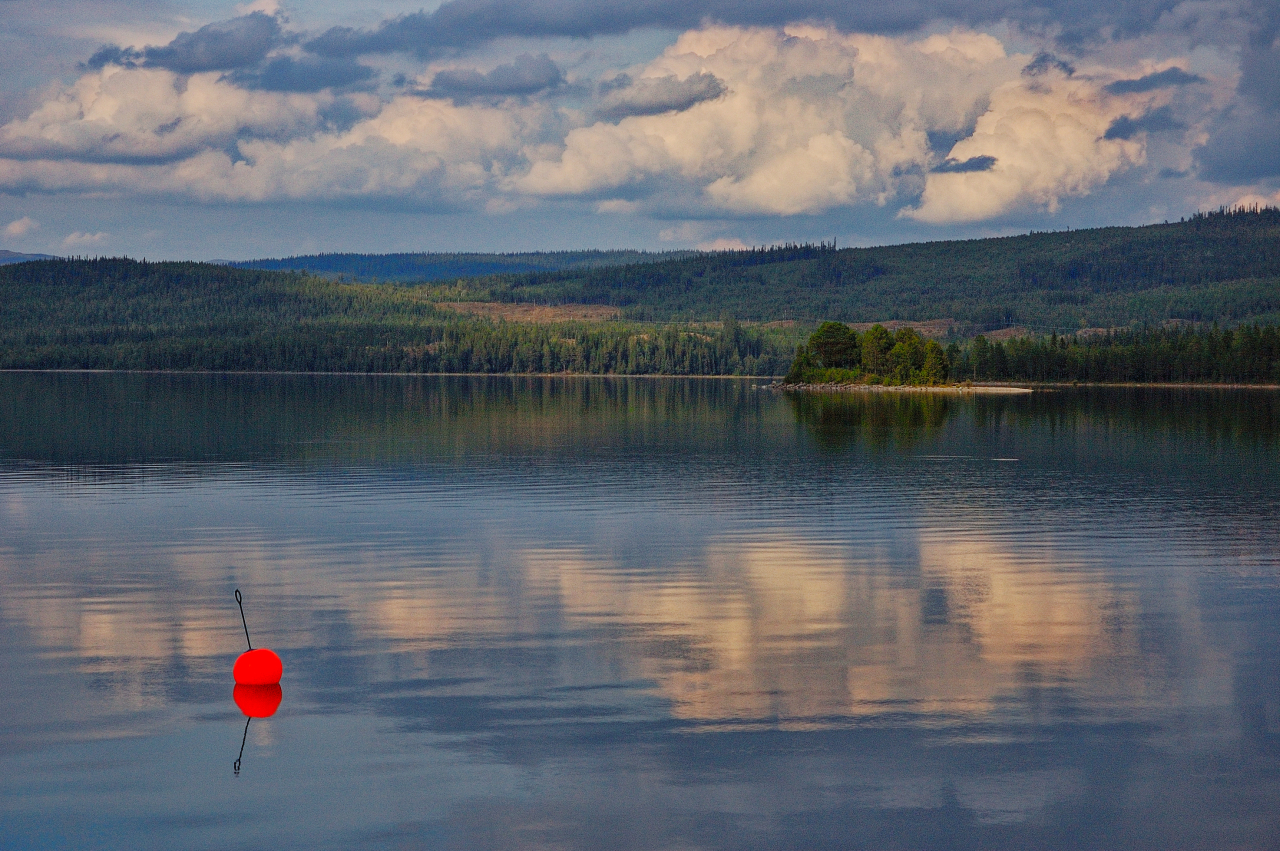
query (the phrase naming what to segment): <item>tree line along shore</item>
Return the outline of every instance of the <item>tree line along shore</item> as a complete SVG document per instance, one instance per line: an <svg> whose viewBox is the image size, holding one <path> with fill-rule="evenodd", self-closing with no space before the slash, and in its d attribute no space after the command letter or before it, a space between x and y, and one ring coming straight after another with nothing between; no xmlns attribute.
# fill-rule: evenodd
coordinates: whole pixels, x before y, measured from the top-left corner
<svg viewBox="0 0 1280 851"><path fill-rule="evenodd" d="M906 326L891 333L878 323L862 334L841 322L823 322L797 350L783 385L851 385L940 386L963 381L995 381L1188 384L1201 383L1265 385L1280 384L1280 327L1248 324L1232 329L1217 326L1119 329L1101 333L1020 337L995 342L980 334L964 345L954 341L945 347Z"/></svg>

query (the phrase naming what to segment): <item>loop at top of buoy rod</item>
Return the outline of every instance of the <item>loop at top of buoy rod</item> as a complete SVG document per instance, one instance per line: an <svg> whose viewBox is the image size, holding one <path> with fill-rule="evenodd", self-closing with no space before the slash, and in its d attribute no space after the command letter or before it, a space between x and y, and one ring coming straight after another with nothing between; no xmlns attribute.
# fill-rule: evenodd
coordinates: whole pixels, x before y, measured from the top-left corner
<svg viewBox="0 0 1280 851"><path fill-rule="evenodd" d="M240 610L243 625L249 650L253 649L250 639L247 624L243 610L242 597L240 590L237 588L234 595Z"/></svg>

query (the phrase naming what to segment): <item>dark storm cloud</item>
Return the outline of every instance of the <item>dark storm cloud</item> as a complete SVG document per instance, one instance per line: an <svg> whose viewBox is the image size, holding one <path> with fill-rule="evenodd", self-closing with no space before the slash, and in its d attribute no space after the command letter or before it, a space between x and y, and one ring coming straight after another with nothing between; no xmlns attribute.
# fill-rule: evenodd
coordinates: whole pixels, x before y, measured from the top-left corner
<svg viewBox="0 0 1280 851"><path fill-rule="evenodd" d="M1244 53L1241 64L1241 76L1238 90L1240 95L1255 104L1260 108L1271 112L1280 111L1280 45L1268 45L1264 47L1253 47Z"/></svg>
<svg viewBox="0 0 1280 851"><path fill-rule="evenodd" d="M84 63L84 67L93 70L99 70L107 65L117 65L125 67L135 67L142 59L142 53L132 48L125 48L115 45L104 45L97 51Z"/></svg>
<svg viewBox="0 0 1280 851"><path fill-rule="evenodd" d="M181 33L167 45L146 47L142 50L114 45L104 45L83 64L89 69L97 70L109 64L133 67L140 65L165 68L180 73L194 73L210 71L228 71L250 67L262 61L270 51L284 40L278 19L260 12L255 12L245 16L207 25L194 32Z"/></svg>
<svg viewBox="0 0 1280 851"><path fill-rule="evenodd" d="M1267 15L1254 30L1242 55L1238 102L1229 109L1212 129L1205 145L1196 152L1198 175L1204 179L1238 183L1280 175L1280 45L1276 42L1280 33L1280 4L1272 4Z"/></svg>
<svg viewBox="0 0 1280 851"><path fill-rule="evenodd" d="M504 37L581 37L622 33L644 27L679 29L695 27L707 21L746 25L776 25L802 20L828 21L848 30L887 33L911 31L940 18L974 25L1007 19L1034 26L1053 25L1063 33L1064 44L1083 44L1096 39L1103 30L1122 36L1150 30L1163 14L1176 7L1181 0L1051 0L1034 4L1019 0L907 0L897 3L850 3L845 0L692 0L642 0L610 5L593 0L449 0L432 12L419 12L389 20L374 29L332 28L310 43L310 50L332 56L352 56L368 53L404 52L426 57Z"/></svg>
<svg viewBox="0 0 1280 851"><path fill-rule="evenodd" d="M314 92L329 88L344 88L369 81L376 73L372 68L347 59L306 56L297 59L283 56L268 61L261 69L239 71L230 78L239 85L271 91L294 92Z"/></svg>
<svg viewBox="0 0 1280 851"><path fill-rule="evenodd" d="M682 80L675 77L649 78L633 81L626 75L621 75L601 87L602 104L597 113L604 120L619 120L627 116L654 115L672 111L683 111L701 102L718 98L727 91L725 84L711 73L699 73Z"/></svg>
<svg viewBox="0 0 1280 851"><path fill-rule="evenodd" d="M1126 140L1141 132L1155 133L1163 131L1184 129L1186 126L1175 120L1169 107L1165 106L1135 118L1127 116L1122 116L1113 121L1104 134L1104 139L1111 140L1115 139Z"/></svg>
<svg viewBox="0 0 1280 851"><path fill-rule="evenodd" d="M993 156L987 155L980 155L963 161L952 158L948 158L931 170L935 173L959 173L982 172L991 170L998 160Z"/></svg>
<svg viewBox="0 0 1280 851"><path fill-rule="evenodd" d="M257 64L283 39L278 19L259 12L226 21L209 24L192 33L182 33L166 46L147 48L141 53L146 65L166 68L181 73L194 73L208 71L224 71L243 68Z"/></svg>
<svg viewBox="0 0 1280 851"><path fill-rule="evenodd" d="M462 100L478 97L494 97L528 95L558 86L564 82L564 75L558 66L545 54L536 57L525 54L516 58L512 63L499 66L486 73L470 70L456 70L442 71L435 76L426 94L433 97L444 97Z"/></svg>
<svg viewBox="0 0 1280 851"><path fill-rule="evenodd" d="M1055 70L1069 77L1075 73L1075 67L1051 53L1039 52L1029 64L1022 69L1022 75L1028 77L1038 77Z"/></svg>
<svg viewBox="0 0 1280 851"><path fill-rule="evenodd" d="M1203 180L1231 183L1242 183L1280 175L1280 113L1270 112L1247 106L1232 111L1213 129L1206 144L1196 151L1197 173Z"/></svg>
<svg viewBox="0 0 1280 851"><path fill-rule="evenodd" d="M1131 94L1148 92L1164 88L1173 87L1205 82L1204 78L1187 72L1177 67L1172 67L1163 71L1144 76L1136 79L1119 80L1105 87L1107 91L1113 94Z"/></svg>

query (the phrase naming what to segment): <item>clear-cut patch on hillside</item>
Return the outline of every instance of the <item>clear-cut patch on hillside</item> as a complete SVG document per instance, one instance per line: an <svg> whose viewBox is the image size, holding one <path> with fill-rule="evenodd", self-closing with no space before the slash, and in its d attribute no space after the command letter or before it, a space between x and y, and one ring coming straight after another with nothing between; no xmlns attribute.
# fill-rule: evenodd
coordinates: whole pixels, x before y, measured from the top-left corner
<svg viewBox="0 0 1280 851"><path fill-rule="evenodd" d="M620 318L621 310L615 306L582 304L545 305L521 303L477 302L439 302L437 307L466 315L516 322L533 323L545 323L569 321L600 321Z"/></svg>

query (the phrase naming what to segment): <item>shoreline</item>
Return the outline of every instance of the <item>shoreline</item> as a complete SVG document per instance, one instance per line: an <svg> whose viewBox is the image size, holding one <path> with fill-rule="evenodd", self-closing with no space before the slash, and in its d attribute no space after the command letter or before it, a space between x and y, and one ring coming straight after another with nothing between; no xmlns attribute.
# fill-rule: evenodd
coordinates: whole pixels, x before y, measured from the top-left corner
<svg viewBox="0 0 1280 851"><path fill-rule="evenodd" d="M824 393L937 393L955 395L1023 395L1035 392L1029 387L1001 384L959 385L893 385L871 384L785 384L776 382L768 388L781 392Z"/></svg>
<svg viewBox="0 0 1280 851"><path fill-rule="evenodd" d="M831 393L856 392L929 392L955 394L996 395L1022 395L1037 392L1051 392L1067 389L1103 388L1124 389L1204 390L1239 390L1280 391L1280 384L1211 383L1197 382L1178 383L1170 382L996 382L977 384L927 385L820 384L786 384L776 381L767 387L778 392Z"/></svg>
<svg viewBox="0 0 1280 851"><path fill-rule="evenodd" d="M191 376L212 375L226 376L245 375L384 377L416 377L553 378L693 379L708 380L776 381L781 377L776 375L659 374L585 373L555 372L551 373L499 372L378 372L330 371L240 370L127 369L94 368L0 368L0 374L119 374Z"/></svg>
<svg viewBox="0 0 1280 851"><path fill-rule="evenodd" d="M1021 394L1062 389L1103 388L1228 390L1280 390L1280 384L1217 383L1199 382L1044 382L1040 381L937 385L809 384L784 384L777 375L653 374L588 373L556 372L552 373L420 372L293 371L277 370L215 370L60 368L0 368L0 374L79 374L208 375L230 376L239 375L407 377L563 378L632 379L675 379L772 381L759 387L776 391L817 392L923 392L999 394Z"/></svg>
<svg viewBox="0 0 1280 851"><path fill-rule="evenodd" d="M1035 389L1053 389L1091 387L1122 388L1186 389L1227 390L1280 390L1280 384L1267 384L1188 382L1184 383L1174 382L1153 382L1149 383L1135 382L1028 382Z"/></svg>

